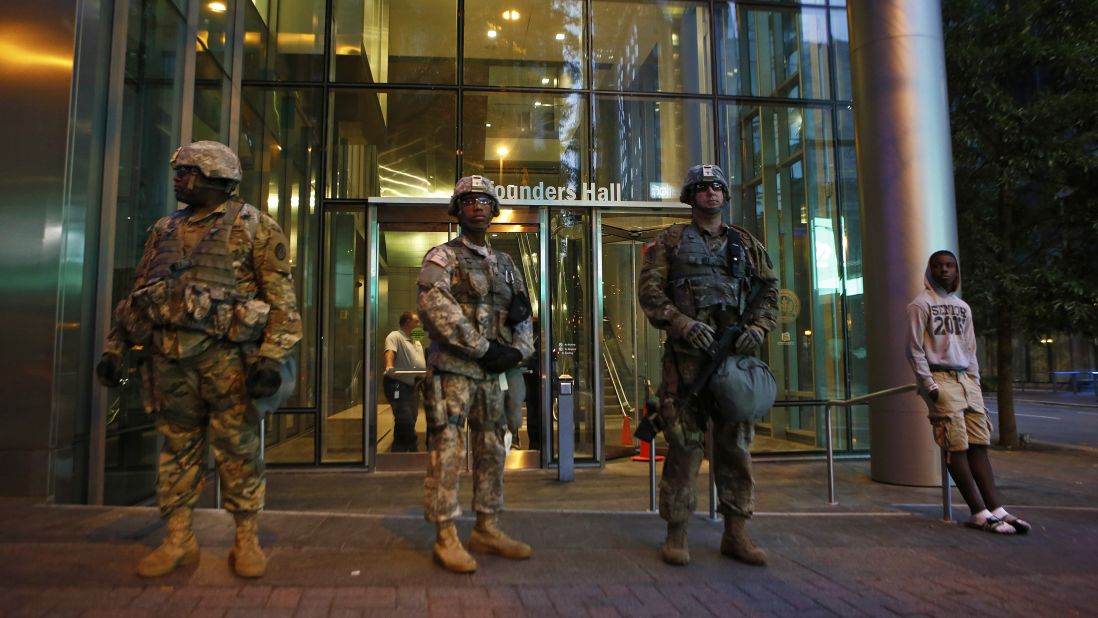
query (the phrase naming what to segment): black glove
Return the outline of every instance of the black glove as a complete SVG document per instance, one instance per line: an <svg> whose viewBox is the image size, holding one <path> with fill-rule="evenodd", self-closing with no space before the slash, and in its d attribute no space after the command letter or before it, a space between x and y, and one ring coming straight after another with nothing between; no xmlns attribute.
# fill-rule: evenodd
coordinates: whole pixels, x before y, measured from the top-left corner
<svg viewBox="0 0 1098 618"><path fill-rule="evenodd" d="M100 361L97 363L95 371L98 380L102 386L110 388L116 387L120 385L123 377L121 369L122 361L121 356L108 352L102 354Z"/></svg>
<svg viewBox="0 0 1098 618"><path fill-rule="evenodd" d="M276 393L281 385L280 363L270 358L262 357L248 368L246 383L247 389L252 398L259 399L268 397Z"/></svg>
<svg viewBox="0 0 1098 618"><path fill-rule="evenodd" d="M517 366L522 361L522 354L518 349L498 343L494 341L490 341L488 351L477 361L486 372L496 374L504 372Z"/></svg>

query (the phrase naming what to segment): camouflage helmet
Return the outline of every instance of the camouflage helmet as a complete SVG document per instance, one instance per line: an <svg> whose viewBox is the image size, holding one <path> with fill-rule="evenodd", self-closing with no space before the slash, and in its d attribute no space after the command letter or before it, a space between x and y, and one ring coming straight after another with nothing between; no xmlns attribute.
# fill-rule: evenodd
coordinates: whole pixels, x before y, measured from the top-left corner
<svg viewBox="0 0 1098 618"><path fill-rule="evenodd" d="M172 168L191 166L198 168L206 178L230 181L235 184L241 182L242 174L239 158L230 148L221 143L213 141L198 141L178 148L172 156L170 162Z"/></svg>
<svg viewBox="0 0 1098 618"><path fill-rule="evenodd" d="M463 177L457 181L450 202L448 213L451 216L457 216L459 209L459 202L462 197L469 194L483 194L489 196L493 202L493 208L492 213L493 217L498 216L500 209L498 197L495 191L495 184L489 179L479 175L472 175Z"/></svg>
<svg viewBox="0 0 1098 618"><path fill-rule="evenodd" d="M719 166L711 164L693 165L688 171L683 181L680 197L680 202L693 206L693 197L694 193L692 189L693 185L700 182L708 182L715 181L719 182L725 186L724 197L725 202L729 200L728 181L723 171Z"/></svg>

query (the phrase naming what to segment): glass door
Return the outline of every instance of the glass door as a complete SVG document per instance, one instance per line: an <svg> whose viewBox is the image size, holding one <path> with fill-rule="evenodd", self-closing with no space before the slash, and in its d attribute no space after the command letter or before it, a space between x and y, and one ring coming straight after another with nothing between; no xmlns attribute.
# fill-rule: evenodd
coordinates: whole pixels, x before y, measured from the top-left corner
<svg viewBox="0 0 1098 618"><path fill-rule="evenodd" d="M363 353L365 348L366 214L360 207L352 210L332 210L326 214L326 262L324 276L323 366L321 419L321 463L364 463L364 372Z"/></svg>
<svg viewBox="0 0 1098 618"><path fill-rule="evenodd" d="M456 236L460 232L457 224L446 212L446 206L427 204L384 204L376 207L375 246L371 250L376 266L369 346L368 392L371 400L367 407L375 412L369 416L371 443L379 470L422 469L425 464L426 424L421 397L415 415L415 448L411 449L405 441L395 441L396 421L393 412L393 403L382 379L386 336L399 329L401 315L417 310L417 282L423 257L430 249ZM522 272L537 320L541 305L538 209L513 207L503 209L489 230L488 239L494 251L507 253ZM539 354L522 366L522 375L514 380L506 398L507 405L513 406L521 420L507 462L508 469L540 466L544 420L540 416L542 387ZM421 325L409 335L427 351L431 343Z"/></svg>
<svg viewBox="0 0 1098 618"><path fill-rule="evenodd" d="M636 287L643 261L642 246L672 224L690 221L689 211L678 214L602 214L600 219L602 270L602 282L601 359L599 370L602 374L603 394L603 450L607 460L634 455L636 445L631 433L638 423L646 400L654 396L661 379L661 357L664 334L649 324L638 302Z"/></svg>

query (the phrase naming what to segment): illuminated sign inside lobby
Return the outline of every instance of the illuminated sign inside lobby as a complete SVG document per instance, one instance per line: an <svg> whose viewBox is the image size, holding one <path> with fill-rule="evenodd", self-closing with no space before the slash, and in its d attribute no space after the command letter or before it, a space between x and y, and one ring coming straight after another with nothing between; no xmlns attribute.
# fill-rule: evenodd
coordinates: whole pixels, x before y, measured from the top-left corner
<svg viewBox="0 0 1098 618"><path fill-rule="evenodd" d="M622 183L617 183L601 186L594 183L584 183L578 188L567 186L546 186L542 181L535 185L497 185L495 188L498 199L541 201L578 200L608 202L622 201Z"/></svg>

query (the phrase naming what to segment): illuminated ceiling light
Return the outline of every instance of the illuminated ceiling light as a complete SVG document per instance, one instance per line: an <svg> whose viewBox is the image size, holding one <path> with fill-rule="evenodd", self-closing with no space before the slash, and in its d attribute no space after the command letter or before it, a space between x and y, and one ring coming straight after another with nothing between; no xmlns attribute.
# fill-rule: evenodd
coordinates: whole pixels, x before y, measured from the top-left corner
<svg viewBox="0 0 1098 618"><path fill-rule="evenodd" d="M546 85L550 83L550 78L546 77L544 78L542 78L541 83L544 85Z"/></svg>
<svg viewBox="0 0 1098 618"><path fill-rule="evenodd" d="M543 104L539 101L535 101L533 105L535 107L539 107Z"/></svg>
<svg viewBox="0 0 1098 618"><path fill-rule="evenodd" d="M492 124L488 122L486 122L485 125L485 127L489 128L492 127Z"/></svg>
<svg viewBox="0 0 1098 618"><path fill-rule="evenodd" d="M506 157L509 153L509 149L505 146L500 145L496 150L496 154L501 157Z"/></svg>
<svg viewBox="0 0 1098 618"><path fill-rule="evenodd" d="M520 19L521 15L517 10L507 10L502 13L503 19L510 21L516 21Z"/></svg>
<svg viewBox="0 0 1098 618"><path fill-rule="evenodd" d="M493 39L497 37L497 32L494 30L488 30L486 34L489 39Z"/></svg>
<svg viewBox="0 0 1098 618"><path fill-rule="evenodd" d="M222 13L227 11L227 6L224 2L215 1L210 3L206 6L213 12L218 13Z"/></svg>
<svg viewBox="0 0 1098 618"><path fill-rule="evenodd" d="M563 33L556 33L555 38L558 41L563 41L565 38L565 34Z"/></svg>

